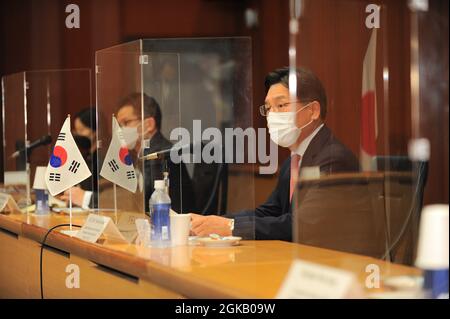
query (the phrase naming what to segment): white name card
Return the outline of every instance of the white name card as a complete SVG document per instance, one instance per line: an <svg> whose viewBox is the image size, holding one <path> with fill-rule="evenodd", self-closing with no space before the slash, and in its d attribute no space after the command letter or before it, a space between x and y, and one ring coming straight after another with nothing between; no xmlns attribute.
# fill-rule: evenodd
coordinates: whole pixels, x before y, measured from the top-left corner
<svg viewBox="0 0 450 319"><path fill-rule="evenodd" d="M120 214L120 215L117 222L117 227L121 233L129 243L133 243L138 235L136 227L136 220L145 216L143 213L124 212Z"/></svg>
<svg viewBox="0 0 450 319"><path fill-rule="evenodd" d="M97 242L102 233L106 240L111 241L122 243L129 243L121 233L113 222L110 217L93 214L89 214L88 218L83 226L77 233L74 237L93 243Z"/></svg>
<svg viewBox="0 0 450 319"><path fill-rule="evenodd" d="M11 212L17 211L20 212L20 209L14 199L10 194L2 193L0 193L0 212L3 212L6 207L8 211Z"/></svg>
<svg viewBox="0 0 450 319"><path fill-rule="evenodd" d="M142 213L122 212L124 213L121 213L118 219L117 224L118 229L122 232L136 232L136 225L135 221L140 218L143 218L145 215Z"/></svg>
<svg viewBox="0 0 450 319"><path fill-rule="evenodd" d="M145 246L145 247L150 246L150 240L151 228L149 220L145 218L140 218L135 220L135 222L137 230L138 235L136 239L136 245Z"/></svg>
<svg viewBox="0 0 450 319"><path fill-rule="evenodd" d="M278 299L328 299L353 298L361 296L358 291L355 295L356 279L353 273L326 266L298 260L294 260L286 277L277 295Z"/></svg>

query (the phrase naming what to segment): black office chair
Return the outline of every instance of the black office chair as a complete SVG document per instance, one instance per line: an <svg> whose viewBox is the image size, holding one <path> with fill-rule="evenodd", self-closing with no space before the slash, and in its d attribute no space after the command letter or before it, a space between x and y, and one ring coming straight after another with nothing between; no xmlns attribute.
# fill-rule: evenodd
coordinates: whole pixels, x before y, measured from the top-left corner
<svg viewBox="0 0 450 319"><path fill-rule="evenodd" d="M227 207L228 174L228 166L225 162L224 151L222 148L222 159L221 163L207 163L203 162L194 164L193 175L192 180L194 191L197 211L204 215L220 215L225 214ZM203 152L204 143L201 143L201 149Z"/></svg>
<svg viewBox="0 0 450 319"><path fill-rule="evenodd" d="M427 162L411 163L403 159L395 158L390 163L388 158L383 158L383 162L391 165L379 166L380 172L340 174L324 176L318 179L300 181L297 187L297 192L294 198L294 217L293 222L294 242L331 249L370 256L408 265L412 265L414 261L418 235L418 229L428 166ZM388 166L390 170L383 170Z"/></svg>
<svg viewBox="0 0 450 319"><path fill-rule="evenodd" d="M388 243L385 220L383 191L384 187L384 175L377 173L343 173L324 176L318 179L300 181L297 186L297 191L293 199L293 236L294 242L324 248L379 258L385 254Z"/></svg>
<svg viewBox="0 0 450 319"><path fill-rule="evenodd" d="M411 265L414 263L418 237L418 231L423 202L424 191L428 173L428 162L413 162L406 156L381 156L376 158L378 171L385 173L385 211L387 223L387 233L389 244L386 254L383 257L397 263Z"/></svg>
<svg viewBox="0 0 450 319"><path fill-rule="evenodd" d="M413 166L413 164L411 160L406 156L378 156L374 158L377 165L377 170L380 171L411 171Z"/></svg>

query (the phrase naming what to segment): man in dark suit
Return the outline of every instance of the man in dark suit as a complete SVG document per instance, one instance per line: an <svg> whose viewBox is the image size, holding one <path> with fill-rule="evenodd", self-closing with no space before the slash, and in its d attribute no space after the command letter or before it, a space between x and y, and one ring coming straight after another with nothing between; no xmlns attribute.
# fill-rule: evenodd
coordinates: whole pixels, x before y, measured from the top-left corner
<svg viewBox="0 0 450 319"><path fill-rule="evenodd" d="M145 94L137 93L133 93L123 99L117 112L117 120L122 129L125 141L131 153L136 159L141 151L143 156L144 155L160 151L167 150L172 148L172 143L163 136L161 132L162 113L159 105L155 99ZM145 160L143 168L145 191L144 197L145 207L145 211L149 212L149 200L154 190L154 180L163 180L163 171L167 170L169 173L169 193L171 200L171 207L178 212L183 212L195 209L195 200L192 183L184 163L177 164L172 162L169 155L167 158L160 158L152 160ZM148 145L141 147L141 141L148 141ZM143 112L144 117L142 121L140 115ZM143 100L142 111L141 108L141 97Z"/></svg>
<svg viewBox="0 0 450 319"><path fill-rule="evenodd" d="M241 236L245 239L274 239L292 241L292 207L291 200L297 177L310 168L314 169L321 174L329 174L339 172L351 172L359 170L358 161L349 149L336 139L329 128L324 125L327 109L327 100L325 91L319 79L311 71L301 68L297 70L297 99L291 99L289 89L289 68L282 68L269 73L265 80L266 95L265 104L260 107L261 114L267 117L267 123L271 139L280 146L291 149L291 156L282 164L279 174L279 178L275 189L266 202L252 211L241 212L233 215L219 216L203 216L192 214L192 231L195 235L204 236L214 233L224 236L234 235Z"/></svg>

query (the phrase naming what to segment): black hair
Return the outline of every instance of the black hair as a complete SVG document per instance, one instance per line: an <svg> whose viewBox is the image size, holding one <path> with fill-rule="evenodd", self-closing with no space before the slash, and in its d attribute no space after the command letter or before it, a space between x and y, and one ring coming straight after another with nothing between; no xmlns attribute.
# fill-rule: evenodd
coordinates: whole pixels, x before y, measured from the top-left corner
<svg viewBox="0 0 450 319"><path fill-rule="evenodd" d="M84 126L88 127L89 128L93 131L95 132L96 130L96 109L93 107L89 107L80 111L74 116L74 120L78 118Z"/></svg>
<svg viewBox="0 0 450 319"><path fill-rule="evenodd" d="M320 115L322 119L325 119L327 111L327 98L325 90L319 78L311 71L305 68L301 67L296 69L297 77L297 93L301 102L306 103L316 101L320 103ZM288 88L289 86L289 67L285 67L274 70L266 76L264 84L266 91L266 95L272 85L280 83Z"/></svg>
<svg viewBox="0 0 450 319"><path fill-rule="evenodd" d="M160 130L161 128L161 124L162 116L160 106L154 98L149 96L144 93L143 96L143 103L144 119L146 118L153 117L155 121L157 129ZM138 92L127 95L121 102L118 109L119 110L125 106L129 105L132 106L137 116L141 116L141 93Z"/></svg>

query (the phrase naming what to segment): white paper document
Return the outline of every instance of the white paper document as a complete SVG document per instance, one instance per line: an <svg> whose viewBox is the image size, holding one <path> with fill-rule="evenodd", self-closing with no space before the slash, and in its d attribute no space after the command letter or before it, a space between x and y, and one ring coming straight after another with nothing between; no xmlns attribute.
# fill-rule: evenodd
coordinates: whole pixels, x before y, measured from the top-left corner
<svg viewBox="0 0 450 319"><path fill-rule="evenodd" d="M93 214L90 214L87 219L85 223L75 237L93 243L97 242L102 234L105 238L105 239L109 241L113 241L121 243L129 243L126 239L121 233L116 226L110 217Z"/></svg>
<svg viewBox="0 0 450 319"><path fill-rule="evenodd" d="M9 194L4 193L0 193L0 212L4 212L2 211L6 208L8 208L9 211L20 211L20 209L17 204L13 197Z"/></svg>
<svg viewBox="0 0 450 319"><path fill-rule="evenodd" d="M294 260L276 297L282 299L339 299L347 297L358 297L349 295L353 292L356 284L356 279L353 273L346 271L305 261L298 260Z"/></svg>

